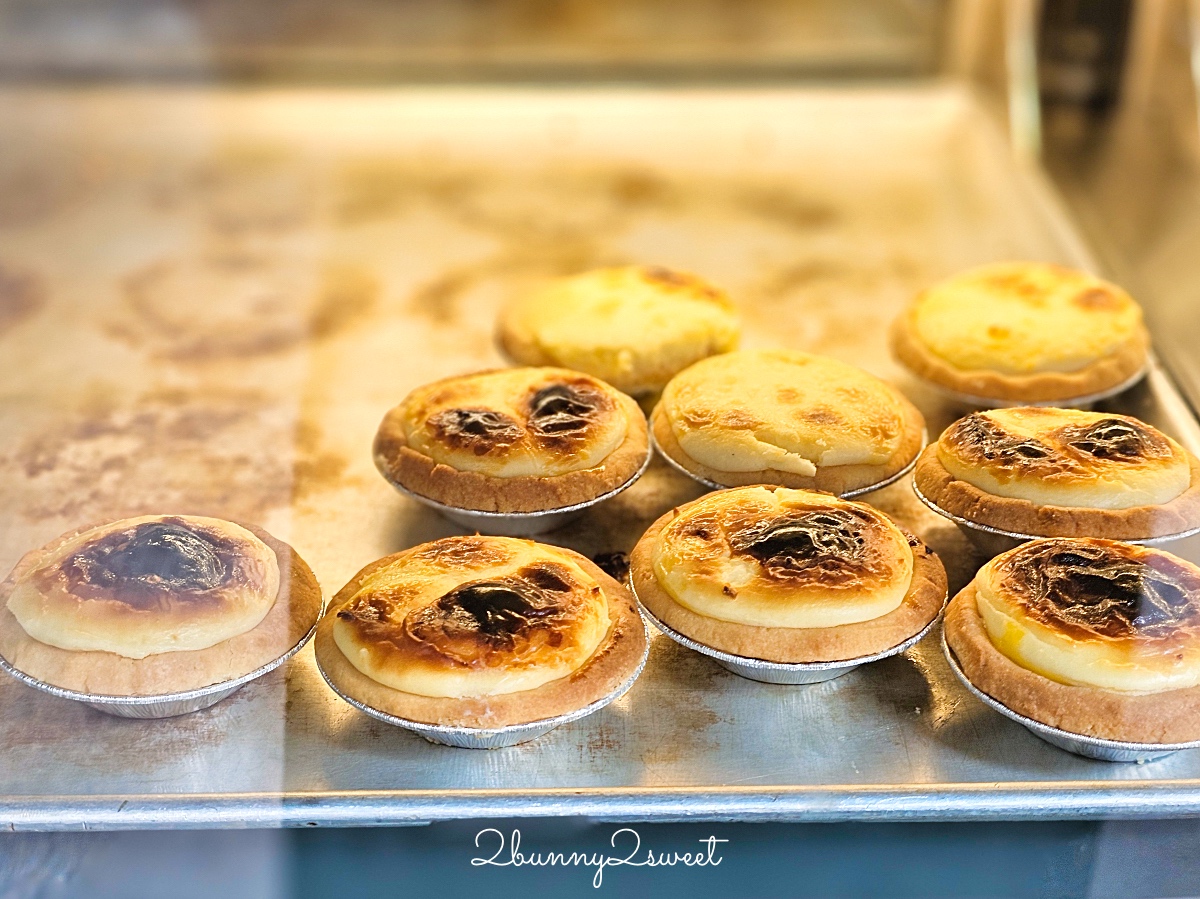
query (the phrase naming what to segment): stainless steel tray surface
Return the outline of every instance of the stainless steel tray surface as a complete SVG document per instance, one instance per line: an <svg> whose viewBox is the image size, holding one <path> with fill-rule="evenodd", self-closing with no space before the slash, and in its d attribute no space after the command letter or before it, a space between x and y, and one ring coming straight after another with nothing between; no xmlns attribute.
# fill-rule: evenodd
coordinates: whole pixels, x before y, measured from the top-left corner
<svg viewBox="0 0 1200 899"><path fill-rule="evenodd" d="M1013 164L1002 134L970 94L951 85L764 90L438 88L250 91L7 88L0 95L0 478L0 568L70 527L95 519L154 510L184 510L256 522L298 548L331 596L362 565L385 554L458 530L434 511L398 494L374 471L369 446L379 419L411 388L437 377L503 363L491 341L498 303L545 276L634 260L691 269L726 287L744 310L747 346L783 345L830 353L896 382L927 414L931 439L960 412L895 368L885 351L885 325L919 287L976 262L1026 257L1090 264L1041 175ZM0 677L0 827L52 829L411 823L466 816L577 814L616 819L811 820L1182 815L1200 813L1200 752L1184 752L1144 765L1113 765L1062 753L972 698L949 672L935 631L912 649L824 683L793 687L752 682L656 633L643 677L613 705L528 743L487 753L439 746L352 709L323 684L310 649L211 708L170 720L121 720ZM637 484L543 538L591 554L629 550L650 521L703 489L656 458ZM862 498L896 515L942 555L957 591L979 560L955 526L924 508L905 479ZM1102 405L1142 416L1197 449L1196 423L1158 368L1129 393Z"/></svg>

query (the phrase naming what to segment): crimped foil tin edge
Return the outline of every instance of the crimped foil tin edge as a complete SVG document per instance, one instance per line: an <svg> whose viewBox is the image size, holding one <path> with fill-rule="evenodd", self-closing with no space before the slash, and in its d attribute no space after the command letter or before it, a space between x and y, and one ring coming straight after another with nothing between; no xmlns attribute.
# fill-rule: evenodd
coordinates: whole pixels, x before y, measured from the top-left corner
<svg viewBox="0 0 1200 899"><path fill-rule="evenodd" d="M918 632L895 646L877 653L852 659L827 662L799 663L783 663L740 656L718 650L684 636L663 623L647 609L638 597L630 578L628 584L644 617L669 638L683 646L710 657L721 663L783 674L791 673L802 674L853 668L899 654L916 644L930 632L941 616L941 610ZM943 610L948 599L948 593L941 604Z"/></svg>
<svg viewBox="0 0 1200 899"><path fill-rule="evenodd" d="M949 646L943 630L940 641L945 656L951 670L966 689L974 696L990 708L1013 721L1022 725L1036 735L1067 751L1101 760L1118 761L1134 761L1151 757L1159 757L1179 751L1200 748L1200 740L1177 743L1143 743L1122 741L1076 734L1030 718L1008 707L973 684L962 669ZM1127 756L1123 758L1108 758L1079 751L1084 749ZM1063 744L1073 744L1081 749L1069 749Z"/></svg>
<svg viewBox="0 0 1200 899"><path fill-rule="evenodd" d="M928 444L928 431L923 427L920 446L910 461L901 469L878 482L839 494L840 499L849 499L878 490L897 482L913 470L921 454ZM687 469L663 450L656 440L651 429L649 433L651 447L670 467L696 482L712 490L738 489L720 484L697 475Z"/></svg>
<svg viewBox="0 0 1200 899"><path fill-rule="evenodd" d="M214 694L227 691L227 695L244 685L280 667L301 650L315 634L317 623L315 622L294 646L278 657L246 674L230 680L191 690L165 694L123 696L106 694L88 694L60 687L38 679L15 667L6 659L0 656L0 669L16 679L29 686L60 698L82 702L97 708L108 706L125 708L173 703L187 703L208 698ZM205 707L201 704L196 710Z"/></svg>
<svg viewBox="0 0 1200 899"><path fill-rule="evenodd" d="M1014 539L1021 542L1052 538L1059 535L1036 535L1004 530L965 519L943 509L923 494L914 481L913 490L919 500L932 511L955 524L961 528ZM1119 542L1148 546L1155 546L1180 540L1200 533L1200 525L1180 532L1141 539L1124 539Z"/></svg>
<svg viewBox="0 0 1200 899"><path fill-rule="evenodd" d="M551 718L494 728L477 728L429 724L395 716L372 707L345 694L330 679L318 661L317 668L323 679L332 691L349 705L378 720L413 732L435 742L454 740L459 742L447 743L458 748L503 748L528 739L533 739L557 727L586 717L602 709L620 698L632 688L647 664L649 652L649 632L644 617L642 623L646 639L646 647L638 664L629 677L615 690L581 708ZM496 741L513 737L518 738L500 742Z"/></svg>
<svg viewBox="0 0 1200 899"><path fill-rule="evenodd" d="M583 511L599 503L614 497L630 487L645 473L654 454L652 438L648 443L646 454L640 466L626 481L605 493L591 499L565 506L529 512L499 512L458 507L445 504L415 492L386 477L387 482L400 493L426 506L444 514L468 515L486 521L518 523L524 521L532 521L543 517L564 515Z"/></svg>

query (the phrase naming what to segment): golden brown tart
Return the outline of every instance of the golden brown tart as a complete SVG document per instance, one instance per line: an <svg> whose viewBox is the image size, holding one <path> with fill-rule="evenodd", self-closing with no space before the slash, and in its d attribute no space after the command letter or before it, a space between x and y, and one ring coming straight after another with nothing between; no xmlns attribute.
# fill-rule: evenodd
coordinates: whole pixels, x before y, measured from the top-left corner
<svg viewBox="0 0 1200 899"><path fill-rule="evenodd" d="M1129 382L1146 367L1149 339L1138 304L1122 288L1080 271L1046 263L1010 262L983 266L958 274L922 292L892 326L891 345L896 358L919 377L944 389L999 404L1067 402L1111 390Z"/></svg>
<svg viewBox="0 0 1200 899"><path fill-rule="evenodd" d="M321 591L310 569L290 547L258 529L214 518L154 515L97 524L67 534L24 557L0 588L0 654L15 668L45 683L85 694L117 696L157 695L194 690L244 676L286 654L311 630L321 612Z"/></svg>
<svg viewBox="0 0 1200 899"><path fill-rule="evenodd" d="M644 624L628 591L585 558L568 550L511 537L447 537L379 560L364 568L336 596L318 627L315 644L320 668L339 691L370 708L410 721L454 727L493 728L535 722L575 711L606 697L628 683L643 663L647 648Z"/></svg>
<svg viewBox="0 0 1200 899"><path fill-rule="evenodd" d="M741 329L735 308L725 293L696 276L659 267L626 266L600 269L556 280L512 303L502 312L497 329L498 341L507 354L519 364L560 366L591 374L636 397L660 391L673 375L700 359L736 348Z"/></svg>
<svg viewBox="0 0 1200 899"><path fill-rule="evenodd" d="M946 575L940 560L921 541L901 530L890 518L872 507L812 491L762 486L717 491L665 514L648 529L631 554L631 578L638 599L652 615L677 632L708 647L739 656L785 663L843 661L884 652L922 631L938 614L946 598Z"/></svg>
<svg viewBox="0 0 1200 899"><path fill-rule="evenodd" d="M1108 413L1041 407L1021 407L974 413L952 424L920 457L914 473L914 486L928 501L947 514L980 525L1014 533L1041 536L1095 536L1127 540L1141 540L1181 533L1200 525L1200 462L1172 439L1136 418Z"/></svg>
<svg viewBox="0 0 1200 899"><path fill-rule="evenodd" d="M588 502L627 484L642 468L649 452L646 419L634 400L592 376L557 368L521 368L484 372L441 380L417 389L386 415L375 438L374 455L378 469L390 482L418 495L455 508L504 513L535 512Z"/></svg>
<svg viewBox="0 0 1200 899"><path fill-rule="evenodd" d="M786 349L734 352L700 361L671 380L650 419L654 440L666 457L698 478L723 487L766 483L823 490L841 495L861 492L894 479L912 464L924 443L924 421L919 411L896 389L856 367L825 357Z"/></svg>
<svg viewBox="0 0 1200 899"><path fill-rule="evenodd" d="M946 641L971 683L1015 712L1062 730L1097 738L1148 743L1173 743L1200 739L1200 568L1164 551L1099 538L1051 538L1029 542L992 560L979 571L972 582L951 601L945 616Z"/></svg>

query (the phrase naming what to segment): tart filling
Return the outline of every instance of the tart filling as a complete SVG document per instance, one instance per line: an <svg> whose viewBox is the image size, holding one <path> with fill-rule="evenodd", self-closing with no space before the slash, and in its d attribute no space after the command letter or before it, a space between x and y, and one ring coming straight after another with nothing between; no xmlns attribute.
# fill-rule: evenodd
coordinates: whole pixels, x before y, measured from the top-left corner
<svg viewBox="0 0 1200 899"><path fill-rule="evenodd" d="M872 507L817 492L769 486L751 486L718 491L669 512L656 521L639 540L630 557L630 577L639 601L656 618L674 631L708 647L742 657L782 663L840 662L890 651L921 632L936 618L946 599L946 572L934 552Z"/></svg>
<svg viewBox="0 0 1200 899"><path fill-rule="evenodd" d="M385 416L375 437L374 456L377 468L389 482L407 491L453 508L512 514L534 513L590 502L631 483L645 465L649 449L646 419L634 399L589 375L557 368L527 368L491 371L441 380L418 388Z"/></svg>
<svg viewBox="0 0 1200 899"><path fill-rule="evenodd" d="M529 691L579 671L603 643L610 626L609 601L601 584L568 555L549 546L509 538L453 537L420 546L373 570L336 609L332 638L345 657L360 673L391 689L429 697L476 697Z"/></svg>
<svg viewBox="0 0 1200 899"><path fill-rule="evenodd" d="M975 412L950 426L937 442L937 458L949 473L991 495L1026 500L1035 504L1117 510L1168 503L1188 489L1192 477L1188 454L1174 441L1138 419L1107 413L1036 407Z"/></svg>
<svg viewBox="0 0 1200 899"><path fill-rule="evenodd" d="M928 289L917 298L912 311L913 334L933 355L962 371L988 370L1014 376L1043 372L1074 372L1102 357L1109 356L1142 333L1142 312L1137 304L1122 288L1082 272L1050 264L1019 262L988 265L966 271Z"/></svg>
<svg viewBox="0 0 1200 899"><path fill-rule="evenodd" d="M1012 262L989 265L963 272L922 292L892 326L889 341L895 357L916 375L929 383L988 404L1065 402L1106 395L1129 386L1146 369L1149 341L1139 306L1121 288L1079 271L1045 263Z"/></svg>
<svg viewBox="0 0 1200 899"><path fill-rule="evenodd" d="M1014 663L1057 683L1132 694L1155 693L1200 685L1200 569L1168 553L1109 540L1056 538L1031 542L994 559L979 572L974 583L977 609L992 646Z"/></svg>
<svg viewBox="0 0 1200 899"><path fill-rule="evenodd" d="M402 404L402 423L409 446L439 463L461 471L477 472L496 478L549 477L596 467L622 443L628 429L627 413L610 387L586 375L554 369L516 369L481 373L431 384L413 391Z"/></svg>
<svg viewBox="0 0 1200 899"><path fill-rule="evenodd" d="M673 442L686 457L705 469L734 479L766 472L812 480L826 469L870 469L901 468L916 455L923 423L918 413L893 388L864 371L832 359L796 351L762 350L731 353L699 362L672 379L665 390L659 408Z"/></svg>
<svg viewBox="0 0 1200 899"><path fill-rule="evenodd" d="M656 267L628 266L596 270L553 282L511 305L501 317L500 340L509 354L521 364L561 366L590 373L635 396L660 390L676 372L707 356L732 350L738 342L740 327L733 305L724 293L695 276Z"/></svg>
<svg viewBox="0 0 1200 899"><path fill-rule="evenodd" d="M86 530L60 545L14 584L6 605L25 632L39 642L66 650L108 652L131 659L141 659L154 654L205 649L247 632L260 624L274 606L280 585L280 568L274 551L248 530L224 520L191 516L146 516L111 523Z"/></svg>
<svg viewBox="0 0 1200 899"><path fill-rule="evenodd" d="M674 600L699 615L748 625L794 628L824 628L876 619L898 609L912 582L913 555L906 536L883 514L867 506L808 491L752 487L716 493L693 504L664 528L652 562L658 581Z"/></svg>
<svg viewBox="0 0 1200 899"><path fill-rule="evenodd" d="M201 689L250 674L296 650L307 639L321 613L323 593L310 568L292 547L255 526L190 515L157 515L93 524L65 533L43 547L26 553L0 586L0 655L16 670L46 684L84 695L156 697Z"/></svg>

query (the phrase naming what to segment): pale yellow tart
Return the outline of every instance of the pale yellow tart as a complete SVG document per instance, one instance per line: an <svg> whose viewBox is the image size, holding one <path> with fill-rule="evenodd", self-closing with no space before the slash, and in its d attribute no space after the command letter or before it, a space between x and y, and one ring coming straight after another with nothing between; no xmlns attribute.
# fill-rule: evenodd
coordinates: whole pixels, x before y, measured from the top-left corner
<svg viewBox="0 0 1200 899"><path fill-rule="evenodd" d="M1117 510L1168 503L1188 489L1191 481L1190 458L1180 445L1150 426L1126 415L1034 406L981 412L963 418L946 430L937 444L937 458L949 473L991 495L1025 500L1040 505Z"/></svg>
<svg viewBox="0 0 1200 899"><path fill-rule="evenodd" d="M1110 540L1053 538L1027 543L990 561L974 579L977 608L988 638L998 651L1023 668L1059 683L1129 693L1153 693L1200 685L1200 568L1169 553Z"/></svg>
<svg viewBox="0 0 1200 899"><path fill-rule="evenodd" d="M593 468L601 464L624 441L629 428L627 413L614 389L590 376L555 368L522 368L487 372L441 381L413 390L401 406L401 420L408 446L436 462L459 471L475 472L495 478L550 477Z"/></svg>
<svg viewBox="0 0 1200 899"><path fill-rule="evenodd" d="M507 351L520 363L563 366L592 374L633 395L659 391L674 374L703 357L734 349L741 331L736 310L724 293L695 276L656 267L628 266L596 270L553 282L512 304L502 315L500 337Z"/></svg>
<svg viewBox="0 0 1200 899"><path fill-rule="evenodd" d="M251 532L226 520L193 516L141 516L94 527L71 538L33 566L13 586L6 605L27 635L44 644L76 652L104 651L133 660L157 654L202 650L247 632L261 623L277 600L281 575L275 552Z"/></svg>
<svg viewBox="0 0 1200 899"><path fill-rule="evenodd" d="M581 669L605 639L610 623L608 600L601 586L571 558L551 547L519 539L497 537L449 538L422 545L371 573L335 612L333 637L337 647L354 668L375 682L399 691L429 697L477 697L529 691Z"/></svg>
<svg viewBox="0 0 1200 899"><path fill-rule="evenodd" d="M867 372L830 358L796 351L759 350L730 353L701 361L674 378L663 393L661 405L680 448L691 458L713 470L731 472L771 470L812 477L819 467L885 464L897 451L906 432L901 403L893 389Z"/></svg>
<svg viewBox="0 0 1200 899"><path fill-rule="evenodd" d="M865 504L849 502L818 492L780 488L745 487L713 493L687 508L663 529L652 563L658 583L677 603L702 616L735 623L776 628L829 628L880 618L898 608L908 592L913 579L913 554L907 537L882 513Z"/></svg>
<svg viewBox="0 0 1200 899"><path fill-rule="evenodd" d="M961 371L987 370L1014 376L1044 372L1075 372L1138 338L1142 328L1142 311L1136 302L1121 288L1083 272L1049 264L1016 262L987 265L964 272L925 290L914 303L911 321L917 339L933 354Z"/></svg>

